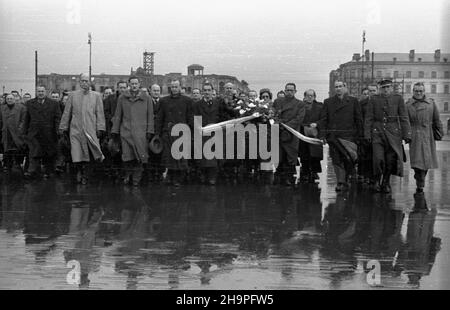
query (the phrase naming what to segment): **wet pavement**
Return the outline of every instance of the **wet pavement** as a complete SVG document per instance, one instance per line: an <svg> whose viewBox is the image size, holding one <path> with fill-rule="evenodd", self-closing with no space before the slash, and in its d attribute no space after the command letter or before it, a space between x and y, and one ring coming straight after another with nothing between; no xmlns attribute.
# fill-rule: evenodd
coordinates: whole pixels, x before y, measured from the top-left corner
<svg viewBox="0 0 450 310"><path fill-rule="evenodd" d="M335 178L327 162L323 161L324 171L318 185L302 185L295 189L285 187L244 184L212 187L189 184L178 189L161 185L136 189L112 184L105 181L83 186L72 184L68 178L25 183L2 180L0 188L0 289L326 289L450 289L450 183L449 174L450 151L439 151L440 169L430 172L424 196L414 195L415 185L412 172L403 179L393 178L393 195L374 194L356 185L347 193L337 195L334 190ZM380 282L368 281L369 261L378 262L381 270Z"/></svg>

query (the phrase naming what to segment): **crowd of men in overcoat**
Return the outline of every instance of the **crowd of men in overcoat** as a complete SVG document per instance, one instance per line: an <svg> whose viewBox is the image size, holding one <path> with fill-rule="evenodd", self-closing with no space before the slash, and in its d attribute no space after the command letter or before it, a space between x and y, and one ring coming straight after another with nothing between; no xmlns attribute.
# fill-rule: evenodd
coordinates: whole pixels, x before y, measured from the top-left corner
<svg viewBox="0 0 450 310"><path fill-rule="evenodd" d="M194 116L202 116L202 127L251 115L258 115L244 123L264 124L269 127L275 124L284 124L304 136L319 139L329 146L329 152L336 177L336 191L347 191L353 179L366 184L378 192L391 193L390 181L392 175L401 177L405 174L403 165L407 159L403 143L409 144L410 163L414 170L418 192L423 192L427 170L437 168L436 142L442 139L443 129L435 102L425 95L424 83L415 83L412 96L405 104L402 95L394 93L391 80L383 80L364 89L360 99L350 96L343 81L335 81L335 94L321 103L316 100L316 92L311 89L304 92L302 100L296 98L297 88L294 83L287 83L284 90L279 92L274 100L269 89L238 94L233 84L229 83L225 85L223 94L217 95L212 84L205 82L201 89L193 89L190 97L186 95L179 80L171 81L168 96L161 97L161 88L157 84L142 88L138 77L133 76L117 84L116 93L101 94L92 90L88 75L80 75L80 89L66 94L59 100L59 94L54 92L48 98L45 86L37 86L35 99L19 100L16 93L4 94L0 108L0 122L4 171L8 173L13 166L22 169L26 178L34 179L42 175L47 179L55 172L64 173L69 165L76 181L87 185L89 176L101 167L106 175L116 181L138 186L146 182L158 183L163 182L177 186L183 183L196 182L214 185L218 182L257 182L290 186L296 183L296 166L300 166L299 182L315 183L322 171L323 146L298 137L283 126L279 126L279 161L277 165L266 159L250 157L248 150L252 140L247 136L241 141L235 141L235 148L241 142L246 148L245 159L190 158L176 158L171 151L176 138L171 134L175 125L184 124L190 128L194 128ZM210 137L202 136L202 148ZM195 141L190 155L195 154ZM227 146L224 142L223 149L225 155ZM271 140L270 134L264 139Z"/></svg>

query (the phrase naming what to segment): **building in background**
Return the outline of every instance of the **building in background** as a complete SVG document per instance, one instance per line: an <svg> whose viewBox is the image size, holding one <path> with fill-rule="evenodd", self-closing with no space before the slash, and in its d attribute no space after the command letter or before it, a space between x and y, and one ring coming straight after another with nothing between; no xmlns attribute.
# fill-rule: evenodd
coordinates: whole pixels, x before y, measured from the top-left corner
<svg viewBox="0 0 450 310"><path fill-rule="evenodd" d="M249 92L248 84L245 80L239 81L235 76L211 74L204 74L204 67L197 64L190 65L187 69L187 76L180 73L170 73L163 75L158 75L154 74L154 53L144 52L143 57L144 66L140 67L135 70L132 67L129 75L92 74L93 84L96 91L103 92L105 87L111 87L114 89L118 81L123 80L127 81L130 75L135 75L140 78L142 87L149 87L154 84L160 85L163 94L168 94L168 89L170 82L174 79L179 79L182 87L186 87L187 94L191 93L193 88L201 88L203 83L208 82L212 84L219 94L224 93L224 85L229 82L235 84L238 91ZM48 74L38 75L38 83L46 86L48 90L61 92L65 90L70 91L77 89L78 85L78 74L60 74L52 73Z"/></svg>
<svg viewBox="0 0 450 310"><path fill-rule="evenodd" d="M331 71L330 75L329 92L330 96L334 94L334 82L339 79L346 82L350 94L357 97L361 94L361 90L369 84L388 77L394 81L394 87L395 91L403 96L405 100L413 96L412 92L413 86L416 82L423 82L425 85L427 96L432 97L435 101L440 111L443 122L445 127L450 116L450 54L442 54L441 50L437 50L433 53L415 53L414 49L407 53L371 53L366 49L364 57L359 54L354 54L352 60L346 63L340 65L338 69Z"/></svg>

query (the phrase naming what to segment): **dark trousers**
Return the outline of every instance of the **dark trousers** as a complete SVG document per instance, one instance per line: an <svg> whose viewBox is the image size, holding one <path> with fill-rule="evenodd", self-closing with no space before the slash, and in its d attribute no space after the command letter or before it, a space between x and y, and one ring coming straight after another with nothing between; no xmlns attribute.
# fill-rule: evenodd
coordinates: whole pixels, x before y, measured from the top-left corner
<svg viewBox="0 0 450 310"><path fill-rule="evenodd" d="M283 181L287 179L290 180L296 172L295 167L295 162L289 157L287 152L280 146L280 153L279 164L276 170L275 174L280 181Z"/></svg>
<svg viewBox="0 0 450 310"><path fill-rule="evenodd" d="M330 155L334 169L336 175L337 183L347 183L348 181L348 177L354 173L354 167L353 165L339 149L333 144L329 144L329 149Z"/></svg>
<svg viewBox="0 0 450 310"><path fill-rule="evenodd" d="M396 170L397 161L398 157L396 153L389 143L385 135L383 134L378 137L373 143L373 173L375 180L379 181L382 175L388 179L392 172Z"/></svg>
<svg viewBox="0 0 450 310"><path fill-rule="evenodd" d="M15 165L20 167L20 166L23 162L24 158L24 154L21 152L17 150L9 150L4 153L3 161L4 165L4 168L10 169Z"/></svg>
<svg viewBox="0 0 450 310"><path fill-rule="evenodd" d="M148 169L147 168L149 179L157 181L162 180L162 177L165 170L164 166L162 164L162 155L149 152L149 161L147 165Z"/></svg>
<svg viewBox="0 0 450 310"><path fill-rule="evenodd" d="M208 180L209 181L218 179L217 178L218 172L218 168L216 167L204 167L206 168L201 168L202 177L202 181L204 181Z"/></svg>
<svg viewBox="0 0 450 310"><path fill-rule="evenodd" d="M423 189L425 185L425 180L428 170L423 170L415 168L413 168L415 173L414 176L414 177L416 181L417 188L419 188Z"/></svg>
<svg viewBox="0 0 450 310"><path fill-rule="evenodd" d="M73 163L73 165L75 169L77 181L79 182L83 179L87 180L89 177L93 176L94 172L99 166L101 163L95 160L93 155L91 151L89 149L89 155L90 161L88 162L79 162Z"/></svg>
<svg viewBox="0 0 450 310"><path fill-rule="evenodd" d="M132 177L134 183L138 183L141 181L143 172L144 171L143 164L135 160L133 160L124 163L125 173L125 179L130 179L128 178Z"/></svg>
<svg viewBox="0 0 450 310"><path fill-rule="evenodd" d="M358 174L366 179L368 179L372 180L373 178L373 164L372 145L369 143L363 143L359 145L358 150Z"/></svg>
<svg viewBox="0 0 450 310"><path fill-rule="evenodd" d="M300 141L299 144L299 153L301 164L301 170L302 174L318 173L322 172L321 165L321 160L320 158L312 157L310 151L309 144L302 141Z"/></svg>
<svg viewBox="0 0 450 310"><path fill-rule="evenodd" d="M55 157L53 156L33 157L30 156L30 163L29 167L28 172L33 174L38 172L40 170L41 166L41 161L44 168L44 173L47 174L53 173L55 168Z"/></svg>
<svg viewBox="0 0 450 310"><path fill-rule="evenodd" d="M66 165L71 163L71 156L70 149L69 145L70 145L69 139L70 138L66 137L66 142L65 144L62 138L58 139L57 150L56 167L61 171L65 171Z"/></svg>

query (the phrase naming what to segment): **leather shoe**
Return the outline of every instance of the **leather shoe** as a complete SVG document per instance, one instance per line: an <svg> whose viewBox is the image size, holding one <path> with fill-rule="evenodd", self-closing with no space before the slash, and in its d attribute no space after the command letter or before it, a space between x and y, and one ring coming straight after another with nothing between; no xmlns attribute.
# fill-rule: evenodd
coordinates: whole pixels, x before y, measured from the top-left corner
<svg viewBox="0 0 450 310"><path fill-rule="evenodd" d="M383 184L382 187L383 194L384 193L388 194L391 193L391 186L388 184Z"/></svg>
<svg viewBox="0 0 450 310"><path fill-rule="evenodd" d="M374 183L373 188L375 192L381 192L382 190L382 188L379 182L378 181Z"/></svg>
<svg viewBox="0 0 450 310"><path fill-rule="evenodd" d="M338 183L335 189L336 192L340 192L344 190L345 188L344 189L344 184L342 183Z"/></svg>

